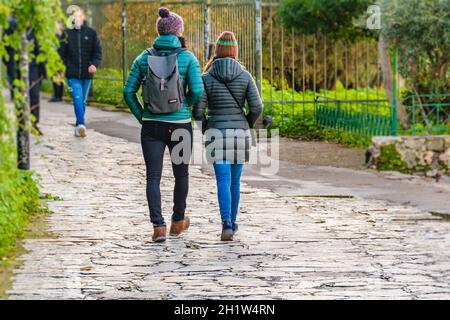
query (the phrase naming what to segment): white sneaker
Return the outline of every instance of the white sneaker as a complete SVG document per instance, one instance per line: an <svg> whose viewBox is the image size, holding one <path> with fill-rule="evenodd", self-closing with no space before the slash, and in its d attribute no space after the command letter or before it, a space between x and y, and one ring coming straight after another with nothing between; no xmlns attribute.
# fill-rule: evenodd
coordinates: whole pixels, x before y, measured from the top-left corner
<svg viewBox="0 0 450 320"><path fill-rule="evenodd" d="M83 125L78 125L75 129L75 136L78 137L84 137L82 138L86 137L86 131L87 131L85 126Z"/></svg>

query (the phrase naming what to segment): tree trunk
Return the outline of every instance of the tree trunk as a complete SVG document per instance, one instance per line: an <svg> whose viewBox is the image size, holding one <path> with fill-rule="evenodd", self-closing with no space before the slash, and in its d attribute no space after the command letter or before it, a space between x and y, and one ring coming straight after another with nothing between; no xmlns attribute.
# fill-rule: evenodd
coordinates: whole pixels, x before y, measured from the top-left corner
<svg viewBox="0 0 450 320"><path fill-rule="evenodd" d="M383 82L383 86L387 95L389 101L392 106L394 99L393 94L393 80L392 67L388 51L388 46L384 37L380 35L378 43L378 50L380 59L381 67ZM408 129L408 118L405 109L401 107L401 101L397 93L397 119L404 129Z"/></svg>
<svg viewBox="0 0 450 320"><path fill-rule="evenodd" d="M29 92L29 58L27 49L28 45L27 35L25 31L22 35L22 48L20 64L20 77L22 82L21 91L21 95L15 99L18 117L17 145L18 159L18 168L24 170L30 170L30 140L31 126L30 115Z"/></svg>

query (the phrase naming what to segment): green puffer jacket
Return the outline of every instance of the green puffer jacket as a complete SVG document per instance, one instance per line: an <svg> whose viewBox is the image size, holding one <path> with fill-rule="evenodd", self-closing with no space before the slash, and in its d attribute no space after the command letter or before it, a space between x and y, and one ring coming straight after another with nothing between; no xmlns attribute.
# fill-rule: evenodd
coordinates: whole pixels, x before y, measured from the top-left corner
<svg viewBox="0 0 450 320"><path fill-rule="evenodd" d="M204 88L201 76L201 71L199 63L197 59L192 52L186 50L180 53L177 58L179 71L182 79L185 96L181 109L177 112L161 115L156 115L151 113L146 104L142 105L138 98L137 94L143 81L147 75L148 69L148 53L146 50L136 58L132 66L123 91L125 101L139 122L146 121L185 122L190 121L191 117L191 107L195 105L203 96ZM182 46L179 40L175 35L161 35L153 42L153 47L162 52L170 52Z"/></svg>

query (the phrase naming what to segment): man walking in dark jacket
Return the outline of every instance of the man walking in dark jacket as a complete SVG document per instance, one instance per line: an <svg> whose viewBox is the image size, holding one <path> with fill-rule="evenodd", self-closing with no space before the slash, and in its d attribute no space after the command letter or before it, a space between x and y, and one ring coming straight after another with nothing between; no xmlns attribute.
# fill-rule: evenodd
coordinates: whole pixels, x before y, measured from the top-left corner
<svg viewBox="0 0 450 320"><path fill-rule="evenodd" d="M87 25L86 20L86 16L82 10L78 10L73 13L73 23L71 28L65 30L65 40L62 44L62 57L66 67L66 76L68 80L68 84L71 90L76 118L75 137L86 137L85 115L86 103L93 76L101 62L102 56L102 51L100 41L96 31Z"/></svg>

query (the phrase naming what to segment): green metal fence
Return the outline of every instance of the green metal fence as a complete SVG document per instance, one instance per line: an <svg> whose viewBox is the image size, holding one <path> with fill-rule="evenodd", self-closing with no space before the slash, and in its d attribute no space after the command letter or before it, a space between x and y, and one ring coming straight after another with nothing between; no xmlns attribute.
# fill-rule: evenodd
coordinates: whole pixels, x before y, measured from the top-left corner
<svg viewBox="0 0 450 320"><path fill-rule="evenodd" d="M338 131L345 131L363 137L368 137L378 135L389 135L392 128L392 124L391 109L385 100L363 100L359 101L351 100L336 100L328 97L318 96L315 105L315 115L316 123L320 126L334 129Z"/></svg>
<svg viewBox="0 0 450 320"><path fill-rule="evenodd" d="M412 95L407 97L403 100L401 108L404 108L408 117L407 128L403 128L400 126L398 130L399 134L411 135L434 134L450 134L450 94L429 94L425 95Z"/></svg>
<svg viewBox="0 0 450 320"><path fill-rule="evenodd" d="M394 112L395 108L392 108L387 101L380 100L352 101L339 100L322 96L318 96L315 103L315 118L317 125L326 128L334 129L338 131L345 131L358 136L364 137L368 137L380 135L414 135L437 134L450 134L450 94L430 94L426 95L411 95L402 100L399 108L403 108L408 119L403 123L398 123Z"/></svg>

